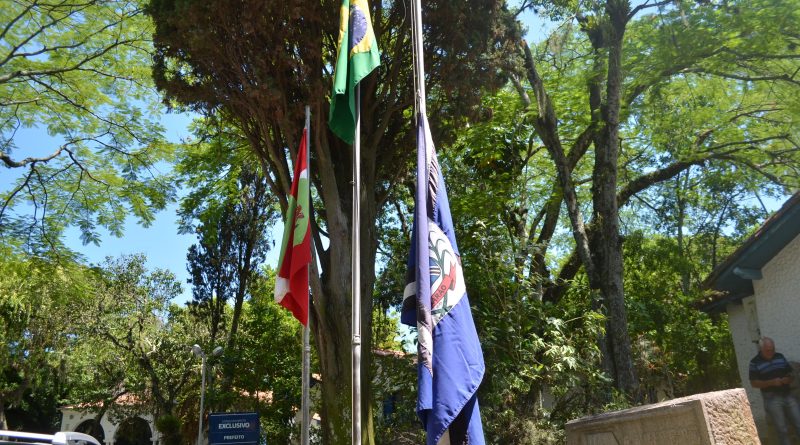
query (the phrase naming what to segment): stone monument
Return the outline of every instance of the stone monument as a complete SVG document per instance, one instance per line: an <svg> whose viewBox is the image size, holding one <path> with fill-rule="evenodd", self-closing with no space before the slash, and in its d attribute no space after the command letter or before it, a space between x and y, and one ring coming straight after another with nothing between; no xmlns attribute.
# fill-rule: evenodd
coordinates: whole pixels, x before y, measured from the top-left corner
<svg viewBox="0 0 800 445"><path fill-rule="evenodd" d="M629 409L586 417L570 421L566 426L566 445L573 445L751 445L760 443L744 388L699 394Z"/></svg>

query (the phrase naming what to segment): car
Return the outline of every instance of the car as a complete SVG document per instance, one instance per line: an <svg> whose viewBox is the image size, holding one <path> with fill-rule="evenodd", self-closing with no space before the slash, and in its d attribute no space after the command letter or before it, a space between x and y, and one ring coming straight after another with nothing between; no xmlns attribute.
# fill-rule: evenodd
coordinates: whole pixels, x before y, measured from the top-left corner
<svg viewBox="0 0 800 445"><path fill-rule="evenodd" d="M58 432L54 434L44 434L15 431L0 430L0 445L74 445L101 445L98 440L91 436L83 433L73 432Z"/></svg>

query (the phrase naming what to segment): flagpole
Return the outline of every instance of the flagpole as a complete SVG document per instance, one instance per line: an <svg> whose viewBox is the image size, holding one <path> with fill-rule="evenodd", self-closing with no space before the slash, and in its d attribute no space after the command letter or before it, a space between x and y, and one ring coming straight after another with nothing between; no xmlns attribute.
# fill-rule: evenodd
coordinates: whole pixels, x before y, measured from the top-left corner
<svg viewBox="0 0 800 445"><path fill-rule="evenodd" d="M309 280L309 290L308 294L309 300L306 324L303 330L303 347L302 370L302 412L301 435L301 445L309 445L310 425L310 357L311 353L310 342L310 322L311 318L310 313L311 304L310 281L310 273L311 267L308 268ZM307 169L309 185L308 208L309 218L311 214L311 155L310 157L311 147L310 106L306 105L305 111L306 146L307 150ZM313 252L313 238L311 241L311 248ZM309 227L309 237L311 235Z"/></svg>
<svg viewBox="0 0 800 445"><path fill-rule="evenodd" d="M416 79L418 113L422 115L426 115L426 102L425 79L423 43L422 34L422 15L421 0L413 0L414 8L414 13L412 21L412 31L414 43L414 64Z"/></svg>
<svg viewBox="0 0 800 445"><path fill-rule="evenodd" d="M352 229L351 267L352 271L352 445L361 445L361 317L360 308L361 304L360 291L360 125L360 102L360 83L355 87L356 119L355 135L353 147L353 180Z"/></svg>

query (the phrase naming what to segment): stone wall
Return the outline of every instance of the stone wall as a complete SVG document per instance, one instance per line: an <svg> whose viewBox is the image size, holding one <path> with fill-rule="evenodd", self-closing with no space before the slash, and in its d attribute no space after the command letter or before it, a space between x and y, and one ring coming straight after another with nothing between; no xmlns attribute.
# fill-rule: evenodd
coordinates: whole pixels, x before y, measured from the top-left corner
<svg viewBox="0 0 800 445"><path fill-rule="evenodd" d="M644 406L582 418L568 422L566 426L567 445L630 445L637 444L660 445L747 445L760 444L745 391L739 388L730 390L700 394Z"/></svg>

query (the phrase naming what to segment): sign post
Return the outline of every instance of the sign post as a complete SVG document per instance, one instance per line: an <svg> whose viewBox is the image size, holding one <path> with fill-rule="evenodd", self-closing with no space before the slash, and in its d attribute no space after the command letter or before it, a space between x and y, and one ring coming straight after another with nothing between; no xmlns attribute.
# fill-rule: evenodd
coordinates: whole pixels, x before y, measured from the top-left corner
<svg viewBox="0 0 800 445"><path fill-rule="evenodd" d="M258 413L252 412L244 412L242 413L211 413L209 416L209 445L259 445L260 437L260 425Z"/></svg>

